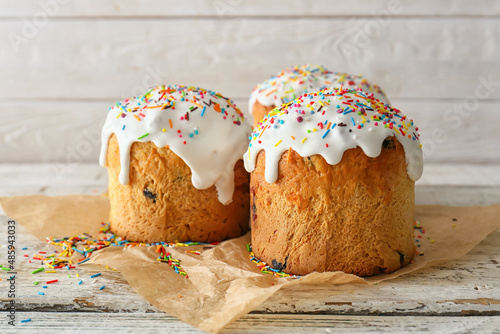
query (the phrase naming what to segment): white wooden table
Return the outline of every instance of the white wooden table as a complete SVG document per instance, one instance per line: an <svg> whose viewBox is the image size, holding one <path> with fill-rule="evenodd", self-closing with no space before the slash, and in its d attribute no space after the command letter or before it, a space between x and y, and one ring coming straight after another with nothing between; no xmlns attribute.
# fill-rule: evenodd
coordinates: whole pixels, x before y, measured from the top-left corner
<svg viewBox="0 0 500 334"><path fill-rule="evenodd" d="M487 238L467 255L455 261L448 261L399 278L368 287L349 285L331 287L317 286L283 289L251 313L227 327L223 332L240 333L299 332L321 333L346 332L475 332L500 332L500 230ZM42 289L33 285L32 269L24 268L18 258L16 333L48 333L77 331L95 333L151 333L166 332L189 333L201 331L158 310L132 290L119 272L106 271L97 284L107 287L98 294L75 284L61 284ZM486 205L500 202L500 165L427 165L424 176L416 188L417 204L474 205ZM56 175L52 164L2 164L0 168L0 196L39 194L53 195L76 194L99 194L106 190L107 178L105 169L93 164L82 164L75 166L64 175ZM21 253L31 254L52 248L18 226L17 237L17 248L29 247ZM0 271L0 333L14 332L7 324L5 311L8 304L6 274ZM6 216L0 216L0 264L6 264ZM55 274L42 274L41 278L66 280L67 273L59 272ZM69 274L89 275L88 271L74 269ZM20 324L20 320L29 318L31 322ZM46 293L42 296L36 293L42 290Z"/></svg>

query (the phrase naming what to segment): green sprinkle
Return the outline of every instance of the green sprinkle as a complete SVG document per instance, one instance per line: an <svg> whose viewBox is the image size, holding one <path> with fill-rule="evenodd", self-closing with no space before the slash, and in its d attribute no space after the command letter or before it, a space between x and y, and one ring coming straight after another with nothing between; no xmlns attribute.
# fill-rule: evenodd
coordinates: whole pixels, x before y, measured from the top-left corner
<svg viewBox="0 0 500 334"><path fill-rule="evenodd" d="M137 138L138 140L143 138L149 135L149 133L147 133Z"/></svg>
<svg viewBox="0 0 500 334"><path fill-rule="evenodd" d="M35 281L34 283L33 281L33 285L38 285L39 283L39 281Z"/></svg>
<svg viewBox="0 0 500 334"><path fill-rule="evenodd" d="M5 271L9 271L9 268L5 267L0 268Z"/></svg>
<svg viewBox="0 0 500 334"><path fill-rule="evenodd" d="M35 274L45 270L43 267L38 269L37 269L32 272L31 274Z"/></svg>

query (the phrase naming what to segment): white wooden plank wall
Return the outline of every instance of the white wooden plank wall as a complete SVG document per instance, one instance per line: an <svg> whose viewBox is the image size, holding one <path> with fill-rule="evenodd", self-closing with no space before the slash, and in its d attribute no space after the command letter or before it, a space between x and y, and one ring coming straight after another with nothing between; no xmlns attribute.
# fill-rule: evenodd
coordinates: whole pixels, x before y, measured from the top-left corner
<svg viewBox="0 0 500 334"><path fill-rule="evenodd" d="M415 119L421 130L427 161L462 163L500 163L500 2L492 0L471 1L389 0L347 2L341 1L263 1L224 0L183 2L179 1L129 0L125 1L19 0L0 2L0 162L96 162L98 153L98 132L108 108L118 99L125 98L160 83L177 83L195 85L218 91L234 99L245 112L247 98L253 86L285 67L309 62L323 65L332 70L363 74L383 87L394 104Z"/></svg>

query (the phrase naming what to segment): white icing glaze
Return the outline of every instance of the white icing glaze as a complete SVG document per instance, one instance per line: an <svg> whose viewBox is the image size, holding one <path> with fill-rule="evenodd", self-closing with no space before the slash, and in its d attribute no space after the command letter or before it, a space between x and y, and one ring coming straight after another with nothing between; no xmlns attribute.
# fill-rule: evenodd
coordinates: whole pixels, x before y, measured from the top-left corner
<svg viewBox="0 0 500 334"><path fill-rule="evenodd" d="M143 96L125 100L110 108L102 132L102 143L100 155L100 164L105 167L109 137L114 133L118 139L121 166L119 180L124 185L129 183L130 149L134 142L152 142L159 147L167 146L190 167L192 174L192 184L198 189L205 189L215 185L218 192L219 201L224 204L230 204L234 190L234 165L240 159L247 147L251 128L244 120L243 115L233 102L216 93L198 87L174 86L160 86L152 89Z"/></svg>
<svg viewBox="0 0 500 334"><path fill-rule="evenodd" d="M301 156L306 157L318 154L322 156L329 164L334 165L340 162L345 151L353 148L360 147L368 157L377 157L381 152L383 141L390 136L395 136L404 148L408 174L411 179L415 181L421 177L423 168L422 151L418 131L411 119L407 119L399 110L388 106L360 91L349 89L330 88L320 92L303 95L297 99L270 112L254 130L250 138L251 142L244 156L245 167L249 173L255 169L257 155L261 150L265 150L265 178L267 182L272 183L276 182L278 175L278 163L283 153L291 148Z"/></svg>
<svg viewBox="0 0 500 334"><path fill-rule="evenodd" d="M322 66L306 64L301 66L297 66L286 69L264 82L254 88L249 100L249 111L252 115L254 105L256 101L265 106L279 106L284 103L287 103L306 93L319 91L325 88L336 87L341 87L349 89L360 89L369 95L379 100L385 104L391 105L382 89L378 85L372 84L364 77L342 73L329 71Z"/></svg>

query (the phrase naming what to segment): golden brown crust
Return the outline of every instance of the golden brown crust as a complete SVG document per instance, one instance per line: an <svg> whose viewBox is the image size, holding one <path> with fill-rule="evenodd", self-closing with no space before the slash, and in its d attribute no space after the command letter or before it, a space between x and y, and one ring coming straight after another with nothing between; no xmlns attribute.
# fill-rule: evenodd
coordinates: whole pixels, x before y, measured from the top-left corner
<svg viewBox="0 0 500 334"><path fill-rule="evenodd" d="M279 174L277 183L269 184L264 178L265 152L261 151L257 157L256 168L252 173L250 185L251 193L252 250L257 257L278 269L283 269L288 273L302 275L315 271L342 271L363 276L392 272L409 263L413 258L415 249L413 238L414 206L414 182L408 177L403 146L394 137L387 138L379 158L368 158L360 147L345 152L341 162L336 165L329 165L319 154L305 159L292 150L283 154L278 164Z"/></svg>
<svg viewBox="0 0 500 334"><path fill-rule="evenodd" d="M181 158L167 148L160 148L151 142L137 142L132 145L130 155L130 181L128 185L122 185L118 179L120 168L120 155L116 135L110 137L107 155L109 179L109 193L111 205L110 216L110 230L127 240L145 242L180 242L185 241L216 242L240 236L248 231L249 209L249 175L244 169L242 161L238 161L235 166L235 190L232 203L228 205L220 204L215 186L202 190L197 189L192 185L190 169Z"/></svg>
<svg viewBox="0 0 500 334"><path fill-rule="evenodd" d="M265 115L266 115L277 106L274 105L270 106L265 106L259 103L259 101L255 101L255 102L252 108L253 124L254 127L257 127L259 122L263 119Z"/></svg>

